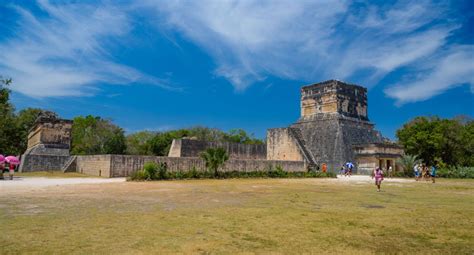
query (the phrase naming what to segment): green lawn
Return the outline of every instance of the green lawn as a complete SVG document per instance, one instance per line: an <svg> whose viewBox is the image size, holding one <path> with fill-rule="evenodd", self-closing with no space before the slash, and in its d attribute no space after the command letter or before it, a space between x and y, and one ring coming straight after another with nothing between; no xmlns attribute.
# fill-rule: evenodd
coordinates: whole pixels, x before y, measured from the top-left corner
<svg viewBox="0 0 474 255"><path fill-rule="evenodd" d="M474 254L474 180L438 180L436 184L425 182L393 183L385 182L380 193L376 192L375 186L368 183L343 183L336 180L318 179L235 179L231 180L199 180L101 184L51 187L46 189L20 192L3 192L0 196L0 254L19 253L139 254L144 253L280 253L284 254L305 253L373 253Z"/></svg>

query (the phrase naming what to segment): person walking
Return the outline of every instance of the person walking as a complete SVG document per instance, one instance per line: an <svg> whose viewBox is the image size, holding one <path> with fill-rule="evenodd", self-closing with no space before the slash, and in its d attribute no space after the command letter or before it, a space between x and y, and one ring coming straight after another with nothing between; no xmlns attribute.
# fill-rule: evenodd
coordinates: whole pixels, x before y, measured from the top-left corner
<svg viewBox="0 0 474 255"><path fill-rule="evenodd" d="M13 180L14 173L15 169L15 164L10 163L9 166L9 174L10 180Z"/></svg>
<svg viewBox="0 0 474 255"><path fill-rule="evenodd" d="M389 166L388 171L388 177L391 178L393 177L393 171L392 166Z"/></svg>
<svg viewBox="0 0 474 255"><path fill-rule="evenodd" d="M415 180L418 181L419 179L420 172L419 170L419 166L417 165L415 165L413 169L414 170Z"/></svg>
<svg viewBox="0 0 474 255"><path fill-rule="evenodd" d="M437 170L435 166L433 165L431 168L430 177L431 175L432 183L435 183L436 174L436 170Z"/></svg>
<svg viewBox="0 0 474 255"><path fill-rule="evenodd" d="M384 178L383 177L383 171L379 168L377 167L374 171L372 175L372 179L375 178L375 184L377 187L377 192L380 192L381 190L380 185L381 187L381 182L382 182Z"/></svg>

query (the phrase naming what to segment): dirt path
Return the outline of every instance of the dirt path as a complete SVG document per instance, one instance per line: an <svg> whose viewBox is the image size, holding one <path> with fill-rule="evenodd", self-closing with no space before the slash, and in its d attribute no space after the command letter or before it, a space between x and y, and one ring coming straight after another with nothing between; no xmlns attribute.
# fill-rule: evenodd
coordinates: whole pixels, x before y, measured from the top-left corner
<svg viewBox="0 0 474 255"><path fill-rule="evenodd" d="M39 188L44 188L56 186L70 185L85 184L93 184L114 183L118 183L125 182L125 178L56 178L34 177L14 177L14 180L0 180L0 196L3 192L10 191L21 191L36 190Z"/></svg>
<svg viewBox="0 0 474 255"><path fill-rule="evenodd" d="M374 180L368 175L353 175L349 177L348 176L338 175L336 180L335 178L334 181L343 182L362 183L373 182ZM402 178L389 178L385 177L384 179L384 183L403 183L412 182L416 181L414 179Z"/></svg>

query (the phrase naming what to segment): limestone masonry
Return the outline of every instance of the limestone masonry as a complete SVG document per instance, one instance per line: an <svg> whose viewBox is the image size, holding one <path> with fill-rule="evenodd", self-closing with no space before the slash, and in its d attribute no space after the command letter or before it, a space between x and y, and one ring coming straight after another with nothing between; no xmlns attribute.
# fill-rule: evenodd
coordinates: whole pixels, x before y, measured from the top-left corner
<svg viewBox="0 0 474 255"><path fill-rule="evenodd" d="M299 119L289 127L268 129L266 145L253 145L199 141L187 138L174 140L167 157L127 155L101 155L73 156L69 155L71 138L72 121L61 119L49 112L42 113L38 118L28 137L28 149L22 157L20 171L43 171L50 170L75 171L96 176L115 177L126 176L142 168L144 163L150 161L167 163L170 171L205 170L204 162L199 157L201 152L210 147L223 147L228 153L230 158L223 167L222 171L263 171L279 166L288 171L300 171L317 170L325 163L330 171L338 171L343 164L350 161L356 164L355 173L369 173L376 167L399 169L395 162L403 153L401 147L383 137L369 120L368 113L367 88L334 80L323 82L301 87L301 114Z"/></svg>

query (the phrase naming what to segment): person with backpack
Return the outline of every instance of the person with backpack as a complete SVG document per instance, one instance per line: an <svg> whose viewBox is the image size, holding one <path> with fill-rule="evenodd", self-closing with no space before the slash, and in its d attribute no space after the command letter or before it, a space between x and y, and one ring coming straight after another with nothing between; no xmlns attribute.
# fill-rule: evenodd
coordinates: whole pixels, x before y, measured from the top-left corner
<svg viewBox="0 0 474 255"><path fill-rule="evenodd" d="M383 171L379 168L377 167L374 171L372 175L372 179L375 178L375 184L377 187L377 192L379 192L381 191L380 187L382 182L384 178L383 177Z"/></svg>

